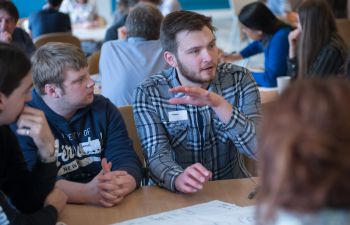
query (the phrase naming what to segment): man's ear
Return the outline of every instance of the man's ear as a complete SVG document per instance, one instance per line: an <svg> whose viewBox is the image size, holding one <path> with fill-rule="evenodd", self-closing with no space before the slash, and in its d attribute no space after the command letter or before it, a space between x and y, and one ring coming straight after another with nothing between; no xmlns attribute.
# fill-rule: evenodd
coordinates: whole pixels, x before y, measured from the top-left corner
<svg viewBox="0 0 350 225"><path fill-rule="evenodd" d="M177 60L174 54L168 51L165 51L164 54L164 58L167 63L172 67L177 67Z"/></svg>
<svg viewBox="0 0 350 225"><path fill-rule="evenodd" d="M54 84L45 84L44 89L44 93L48 96L56 98L59 97L58 92L57 94L57 89L58 89L56 85Z"/></svg>

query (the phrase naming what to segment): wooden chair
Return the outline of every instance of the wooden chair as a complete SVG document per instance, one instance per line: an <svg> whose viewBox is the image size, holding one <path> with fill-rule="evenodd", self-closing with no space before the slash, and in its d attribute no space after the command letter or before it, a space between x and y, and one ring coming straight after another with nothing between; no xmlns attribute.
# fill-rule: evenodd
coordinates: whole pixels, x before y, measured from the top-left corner
<svg viewBox="0 0 350 225"><path fill-rule="evenodd" d="M129 137L130 137L133 142L133 145L136 152L139 158L144 165L145 165L145 161L142 148L141 145L137 132L133 115L132 105L128 105L126 106L118 107L118 109L120 112L125 122Z"/></svg>
<svg viewBox="0 0 350 225"><path fill-rule="evenodd" d="M139 158L142 163L143 169L142 174L143 172L143 178L141 182L141 186L149 185L148 184L149 179L147 167L144 156L140 141L137 132L134 119L133 116L133 112L131 104L126 106L118 107L118 109L120 112L124 120L128 133L129 136L133 142L133 146L135 151Z"/></svg>
<svg viewBox="0 0 350 225"><path fill-rule="evenodd" d="M350 48L350 20L348 19L337 19L336 22L337 27L339 35L341 36L347 45L348 48Z"/></svg>
<svg viewBox="0 0 350 225"><path fill-rule="evenodd" d="M90 75L99 74L99 63L100 55L100 51L97 51L95 52L91 55L88 57L88 67Z"/></svg>
<svg viewBox="0 0 350 225"><path fill-rule="evenodd" d="M71 34L72 33L64 32L59 32L57 33L51 33L42 35L34 39L34 45L38 48L43 45L50 42L56 42L69 43L78 47L81 48L81 44L79 39Z"/></svg>

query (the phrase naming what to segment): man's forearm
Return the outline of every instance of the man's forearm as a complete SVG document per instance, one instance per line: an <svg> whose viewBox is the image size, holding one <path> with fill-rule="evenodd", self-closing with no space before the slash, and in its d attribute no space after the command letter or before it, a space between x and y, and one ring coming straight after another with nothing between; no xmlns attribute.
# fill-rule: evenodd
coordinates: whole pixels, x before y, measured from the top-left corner
<svg viewBox="0 0 350 225"><path fill-rule="evenodd" d="M73 182L61 179L56 182L56 187L60 188L68 197L68 203L92 203L93 195L92 191L90 190L89 189L87 184L83 183Z"/></svg>

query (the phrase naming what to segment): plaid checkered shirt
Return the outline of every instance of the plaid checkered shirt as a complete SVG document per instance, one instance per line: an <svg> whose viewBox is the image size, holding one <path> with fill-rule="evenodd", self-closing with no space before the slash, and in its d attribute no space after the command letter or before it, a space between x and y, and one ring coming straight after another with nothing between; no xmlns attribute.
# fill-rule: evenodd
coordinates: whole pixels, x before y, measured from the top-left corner
<svg viewBox="0 0 350 225"><path fill-rule="evenodd" d="M256 158L256 126L260 118L260 97L258 88L250 73L247 69L226 63L218 65L215 79L210 83L208 90L224 97L233 107L232 115L228 123L223 123L209 106L202 107L191 105L173 105L168 102L169 98L185 96L183 93L171 93L168 89L182 85L178 82L176 69L172 68L150 77L139 86L135 93L135 101L133 106L135 122L144 152L150 175L153 181L169 190L176 191L174 179L189 166L198 162L213 173L213 180L248 177L244 164L242 153L251 158ZM186 110L187 119L175 121L169 119L169 113Z"/></svg>

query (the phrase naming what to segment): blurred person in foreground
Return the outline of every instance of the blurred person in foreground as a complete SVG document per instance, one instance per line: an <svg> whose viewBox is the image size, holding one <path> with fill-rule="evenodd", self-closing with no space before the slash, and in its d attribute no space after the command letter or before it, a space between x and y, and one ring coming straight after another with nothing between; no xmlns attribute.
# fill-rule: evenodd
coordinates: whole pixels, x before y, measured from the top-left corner
<svg viewBox="0 0 350 225"><path fill-rule="evenodd" d="M67 197L63 192L58 189L54 189L55 179L57 174L55 141L43 112L25 105L31 98L32 77L30 72L31 64L25 53L16 47L8 44L0 43L0 151L0 224L29 225L54 225L57 220L58 213L62 210L66 203ZM30 138L38 149L36 156L38 160L33 167L31 172L28 170L15 135L7 125L17 120L18 125L17 134Z"/></svg>
<svg viewBox="0 0 350 225"><path fill-rule="evenodd" d="M258 201L258 218L259 224L268 224L329 225L333 224L342 225L350 225L350 182L349 178L350 170L350 105L346 103L350 95L350 83L346 80L336 78L298 80L287 89L276 102L271 103L266 109L259 132L258 138L261 172L261 186Z"/></svg>

